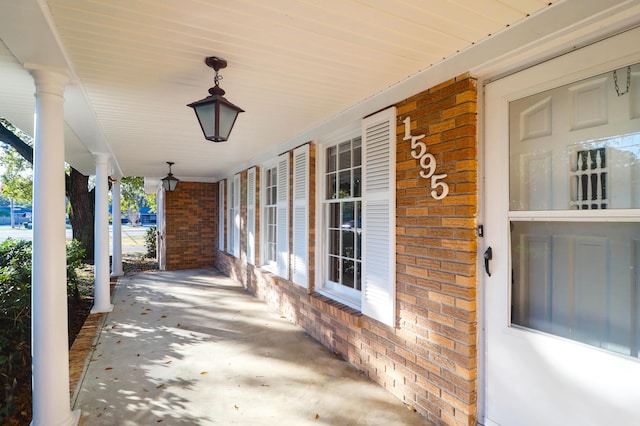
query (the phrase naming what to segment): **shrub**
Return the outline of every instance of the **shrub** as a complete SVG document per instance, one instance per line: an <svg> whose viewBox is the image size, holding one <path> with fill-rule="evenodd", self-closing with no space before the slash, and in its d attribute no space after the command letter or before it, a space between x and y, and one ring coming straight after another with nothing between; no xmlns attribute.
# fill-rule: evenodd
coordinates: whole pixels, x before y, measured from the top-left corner
<svg viewBox="0 0 640 426"><path fill-rule="evenodd" d="M157 253L156 254L157 234L157 227L151 227L146 231L145 238L145 245L147 252L147 257L155 258Z"/></svg>
<svg viewBox="0 0 640 426"><path fill-rule="evenodd" d="M13 408L14 393L18 382L25 372L30 372L31 358L31 296L32 242L8 239L0 244L0 424L4 417L10 414ZM78 286L79 280L76 269L82 266L85 253L77 239L67 244L67 294L74 297L76 301L80 298Z"/></svg>

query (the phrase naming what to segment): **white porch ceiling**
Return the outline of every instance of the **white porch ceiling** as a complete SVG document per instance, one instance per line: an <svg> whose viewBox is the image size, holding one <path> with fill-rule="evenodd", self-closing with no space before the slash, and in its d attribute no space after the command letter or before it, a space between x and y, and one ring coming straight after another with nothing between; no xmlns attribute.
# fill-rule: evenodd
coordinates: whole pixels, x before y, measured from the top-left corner
<svg viewBox="0 0 640 426"><path fill-rule="evenodd" d="M86 174L94 174L93 152L112 152L114 174L159 178L167 173L166 161L174 161L173 173L180 179L216 180L259 158L260 154L280 147L348 109L419 73L423 73L487 42L539 14L557 9L567 16L566 0L550 6L549 0L106 0L0 0L0 115L33 134L34 84L23 64L32 63L69 69L73 79L65 94L66 160ZM243 108L228 142L214 143L204 140L193 111L185 105L204 97L213 83L213 71L203 63L206 56L221 56L229 62L220 85L227 93L226 98ZM572 3L599 10L632 1L599 0Z"/></svg>

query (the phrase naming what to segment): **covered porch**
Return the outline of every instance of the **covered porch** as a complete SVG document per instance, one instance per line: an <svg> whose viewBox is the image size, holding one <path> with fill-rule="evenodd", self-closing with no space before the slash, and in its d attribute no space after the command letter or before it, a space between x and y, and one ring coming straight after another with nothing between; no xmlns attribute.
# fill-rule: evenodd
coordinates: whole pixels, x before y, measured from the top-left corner
<svg viewBox="0 0 640 426"><path fill-rule="evenodd" d="M492 308L485 297L492 272L501 296L509 294L508 268L509 246L489 243L510 218L495 215L498 225L483 229L492 214L484 179L487 173L508 163L486 155L491 145L507 151L508 134L487 137L486 126L504 117L512 99L601 74L612 90L589 91L598 106L606 105L607 95L628 102L633 133L640 121L637 85L640 56L634 37L640 27L639 0L415 1L330 0L221 1L0 0L0 114L34 137L33 374L33 425L72 425L101 411L117 416L133 413L198 422L217 421L189 402L200 395L234 397L241 402L216 406L214 412L258 419L254 406L271 413L271 402L244 403L246 389L256 392L281 386L284 393L335 377L335 365L319 377L315 368L335 363L330 352L337 352L397 398L396 407L413 417L400 401L408 401L425 419L446 425L519 424L523 407L546 420L561 409L536 410L523 390L513 408L491 393L491 386L509 380L488 380L487 364L503 365L488 348L485 321ZM63 247L65 162L87 175L96 175L95 311L107 317L94 360L77 396L69 400ZM144 176L148 192L158 193L158 244L160 269L187 271L124 278L112 302L108 277L122 275L118 231L114 227L114 252L108 250L108 180L114 181L112 200L118 205L119 177ZM206 141L188 104L204 96L214 76L203 60L212 55L228 60L222 83L227 99L243 109L227 142ZM486 86L604 42L610 43L611 62L587 53L584 61L558 65L561 76L538 82L534 89L524 80L508 95L487 103ZM234 299L248 289L329 348L329 353L306 348L291 361L283 342L311 340L276 315L260 324L243 316L245 307L259 302ZM302 421L340 423L337 411L296 405L292 412ZM274 365L314 377L305 382L256 376ZM500 313L497 330L511 330L509 303L495 297ZM169 170L181 181L174 192L164 191L159 181ZM187 355L209 351L209 345L218 345L209 358L187 366ZM574 382L566 393L576 397L595 382ZM245 377L236 364L224 364L224 353L244 366L256 363ZM348 386L336 390L341 405L355 392ZM534 123L551 125L545 114L531 114ZM375 397L367 397L363 411L376 411ZM242 285L238 287L208 268L215 267ZM229 375L222 377L208 365L225 365ZM306 371L307 353L318 365ZM145 347L124 350L126 340ZM543 394L549 386L536 385L532 389ZM620 391L632 397L638 386ZM625 70L626 87L616 79ZM530 415L531 424L546 423ZM598 127L603 120L585 120ZM550 356L551 367L561 351ZM636 210L627 214L637 222ZM116 321L119 314L134 316Z"/></svg>
<svg viewBox="0 0 640 426"><path fill-rule="evenodd" d="M140 273L119 278L113 297L114 311L102 315L91 333L95 336L94 349L85 357L72 362L71 369L84 362L77 389L73 390L72 406L81 411L80 424L89 425L213 424L292 425L322 424L343 425L423 425L430 424L409 405L402 402L371 381L355 368L310 337L306 332L245 291L242 286L214 268ZM73 347L78 353L85 348Z"/></svg>

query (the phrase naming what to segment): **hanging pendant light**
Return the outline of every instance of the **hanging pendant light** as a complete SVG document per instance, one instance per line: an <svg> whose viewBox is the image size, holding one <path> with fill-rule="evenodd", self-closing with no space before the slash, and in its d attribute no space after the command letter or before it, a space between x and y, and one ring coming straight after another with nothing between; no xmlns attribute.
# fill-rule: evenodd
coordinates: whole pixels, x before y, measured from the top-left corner
<svg viewBox="0 0 640 426"><path fill-rule="evenodd" d="M173 162L166 162L169 166L169 174L160 181L162 181L162 185L166 191L171 192L173 192L177 186L179 182L179 180L173 176L171 169L171 166L175 163Z"/></svg>
<svg viewBox="0 0 640 426"><path fill-rule="evenodd" d="M227 64L226 60L216 57L207 57L205 61L207 65L215 70L215 75L214 80L215 86L209 89L210 96L187 105L194 109L196 115L202 130L206 139L211 141L218 142L227 141L237 117L239 113L244 111L224 98L225 91L219 87L219 81L223 77L218 75L218 70L226 68Z"/></svg>

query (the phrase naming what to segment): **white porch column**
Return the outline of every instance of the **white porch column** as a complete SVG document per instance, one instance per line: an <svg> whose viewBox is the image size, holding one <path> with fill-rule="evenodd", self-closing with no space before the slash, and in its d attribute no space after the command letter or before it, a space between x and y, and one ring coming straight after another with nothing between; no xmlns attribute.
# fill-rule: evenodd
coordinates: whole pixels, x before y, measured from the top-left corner
<svg viewBox="0 0 640 426"><path fill-rule="evenodd" d="M32 354L33 414L32 425L76 425L79 419L79 411L72 412L70 408L69 362L68 353L65 222L64 135L64 89L69 80L67 74L45 69L36 69L32 71L36 87L33 204L32 293Z"/></svg>
<svg viewBox="0 0 640 426"><path fill-rule="evenodd" d="M111 275L116 277L124 275L122 263L122 246L121 223L121 206L120 183L119 179L112 183L112 264Z"/></svg>
<svg viewBox="0 0 640 426"><path fill-rule="evenodd" d="M108 162L111 155L103 153L95 153L96 163L95 214L94 272L95 277L94 292L94 305L90 313L105 312L112 312L113 306L110 302L109 253L108 198Z"/></svg>

